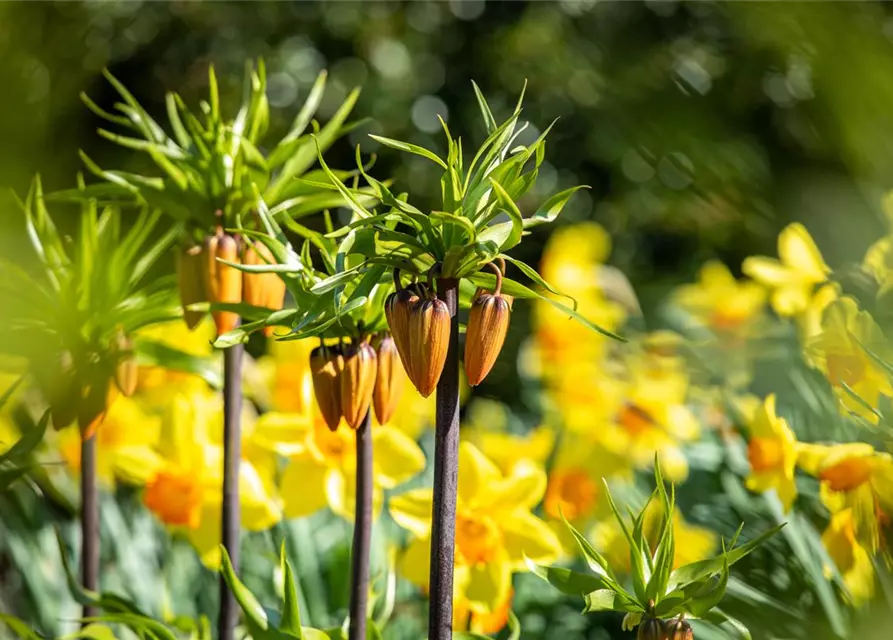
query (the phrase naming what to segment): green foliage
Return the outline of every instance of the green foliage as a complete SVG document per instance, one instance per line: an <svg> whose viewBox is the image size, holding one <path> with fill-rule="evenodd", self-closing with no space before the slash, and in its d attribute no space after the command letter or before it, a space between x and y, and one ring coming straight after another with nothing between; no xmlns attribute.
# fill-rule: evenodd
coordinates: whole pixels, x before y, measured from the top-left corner
<svg viewBox="0 0 893 640"><path fill-rule="evenodd" d="M286 134L270 147L267 156L260 150L269 126L266 67L263 59L246 65L242 102L234 117L227 119L222 112L217 78L213 66L208 71L209 98L200 102L198 112L191 110L177 93L169 92L165 101L170 135L112 74L105 70L105 76L125 102L115 104L116 113L110 113L97 105L84 93L81 97L88 108L108 123L127 130L129 135L121 135L105 129L98 130L101 136L126 148L146 153L162 172L162 176L147 176L116 170L103 170L82 151L82 159L90 171L105 182L86 187L86 194L75 190L57 192L53 198L78 200L86 195L106 201L125 202L136 200L163 211L185 226L187 232L202 235L222 221L227 226L248 225L256 203L256 190L260 190L265 200L277 214L288 212L292 217L300 217L340 205L344 202L314 183L325 178L317 171L310 171L316 160L317 148L325 149L361 123L347 121L359 95L359 89L352 90L329 121L323 127L314 118L325 90L327 73L321 72L307 98Z"/></svg>
<svg viewBox="0 0 893 640"><path fill-rule="evenodd" d="M605 495L629 547L632 590L628 590L618 579L607 560L565 519L565 524L592 574L584 574L559 567L547 567L528 562L531 571L566 594L582 596L585 602L583 613L610 611L626 613L625 626L633 627L645 618L668 618L681 615L718 622L731 621L738 628L739 623L717 609L726 592L730 577L729 568L785 527L783 522L747 543L736 547L741 527L719 556L690 563L674 569L675 549L674 530L675 488L667 492L657 458L654 463L656 488L643 508L627 520L619 511L605 482ZM645 533L649 507L652 501L656 502L659 516L657 541L649 541Z"/></svg>

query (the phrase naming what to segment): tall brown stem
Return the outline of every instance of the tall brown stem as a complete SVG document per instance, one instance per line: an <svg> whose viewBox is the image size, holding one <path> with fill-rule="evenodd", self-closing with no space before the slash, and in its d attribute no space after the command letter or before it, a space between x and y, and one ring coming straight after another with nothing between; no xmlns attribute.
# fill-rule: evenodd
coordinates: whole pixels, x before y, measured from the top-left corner
<svg viewBox="0 0 893 640"><path fill-rule="evenodd" d="M449 640L452 636L452 610L455 530L458 475L459 423L459 355L458 340L459 332L457 311L458 299L458 280L442 278L437 281L438 297L446 303L451 315L451 329L446 362L436 389L436 409L435 458L430 570L430 601L428 635L429 640Z"/></svg>
<svg viewBox="0 0 893 640"><path fill-rule="evenodd" d="M240 507L239 484L241 452L241 411L242 405L241 374L244 346L239 344L224 350L224 425L223 442L224 448L222 502L222 522L221 539L233 565L234 571L238 572L239 562L240 522ZM220 610L218 622L218 640L233 640L237 617L236 603L221 574L220 581Z"/></svg>
<svg viewBox="0 0 893 640"><path fill-rule="evenodd" d="M80 479L81 497L81 577L84 588L91 591L98 591L99 583L99 549L100 545L99 514L96 456L96 436L93 435L81 441ZM83 608L83 619L95 617L98 613L96 608L86 604ZM83 625L89 624L84 621Z"/></svg>
<svg viewBox="0 0 893 640"><path fill-rule="evenodd" d="M366 634L370 567L369 569L372 521L372 454L371 409L366 415L361 426L356 432L356 492L354 529L351 559L351 587L349 640L365 640Z"/></svg>

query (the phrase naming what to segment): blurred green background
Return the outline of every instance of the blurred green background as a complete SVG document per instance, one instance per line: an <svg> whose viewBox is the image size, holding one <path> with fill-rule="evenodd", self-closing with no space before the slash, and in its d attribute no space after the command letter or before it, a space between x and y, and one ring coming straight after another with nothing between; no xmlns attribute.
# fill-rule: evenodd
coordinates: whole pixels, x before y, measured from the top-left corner
<svg viewBox="0 0 893 640"><path fill-rule="evenodd" d="M470 81L476 80L500 117L506 117L526 78L528 85L523 118L531 123L520 142L530 142L557 117L531 205L557 190L584 182L593 188L573 197L558 224L595 219L610 232L614 246L610 262L628 275L647 317L673 285L690 280L705 259L720 258L737 272L745 255L774 254L777 231L792 220L805 221L831 266L859 260L866 246L886 229L880 196L893 185L893 11L886 3L830 3L598 2L590 0L551 2L468 2L1 2L0 16L0 185L23 193L32 175L39 171L49 189L70 187L82 166L76 151L82 149L102 166L138 166L144 159L96 136L99 120L78 99L81 91L106 108L115 100L114 90L100 75L107 66L153 114L163 115L165 90L176 90L193 104L206 93L208 64L216 65L226 106L236 109L246 59L261 56L267 61L272 126L284 132L320 69L329 69L330 83L319 116L328 117L354 85L364 88L354 114L372 119L331 150L331 166L352 167L356 143L367 153L382 153L373 172L415 192L420 207L433 206L439 191L436 168L421 159L384 150L366 136L370 131L444 151L437 113L455 133L477 141L484 135ZM21 223L4 192L0 197L0 254L25 259ZM521 388L511 367L503 366L478 390L519 407ZM548 231L537 231L516 257L535 265ZM526 334L526 312L522 306L508 342L507 364ZM127 521L130 528L154 527L145 513ZM214 589L205 576L195 575L192 584ZM47 554L54 554L52 538L38 541ZM17 563L14 547L2 560ZM154 548L155 555L179 553Z"/></svg>

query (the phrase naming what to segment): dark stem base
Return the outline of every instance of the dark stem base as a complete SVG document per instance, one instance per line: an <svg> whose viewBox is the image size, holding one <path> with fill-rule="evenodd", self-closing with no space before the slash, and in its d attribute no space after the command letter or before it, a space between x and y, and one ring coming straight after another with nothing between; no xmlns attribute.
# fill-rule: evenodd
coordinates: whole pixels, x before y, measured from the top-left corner
<svg viewBox="0 0 893 640"><path fill-rule="evenodd" d="M356 432L356 489L355 518L351 559L351 588L349 640L365 640L367 623L367 604L369 588L371 535L372 523L372 454L371 409Z"/></svg>
<svg viewBox="0 0 893 640"><path fill-rule="evenodd" d="M224 424L223 443L224 447L221 531L221 539L233 565L234 571L238 572L239 563L240 525L240 507L239 484L241 452L241 412L242 406L241 375L244 347L240 344L224 350ZM235 600L221 574L220 581L220 610L218 622L218 640L234 640L234 634L238 616Z"/></svg>
<svg viewBox="0 0 893 640"><path fill-rule="evenodd" d="M81 500L81 577L84 588L91 591L98 591L100 562L99 551L100 543L98 489L97 479L96 436L94 435L81 442L80 476ZM84 605L82 617L89 618L97 616L98 612L94 606ZM86 627L88 621L81 624Z"/></svg>
<svg viewBox="0 0 893 640"><path fill-rule="evenodd" d="M459 331L457 311L458 305L458 279L439 279L437 283L438 297L447 304L451 317L451 329L446 362L436 389L436 418L434 483L430 567L430 600L428 634L429 640L449 640L452 636L452 609L455 533L458 473L459 427L459 352L458 343Z"/></svg>

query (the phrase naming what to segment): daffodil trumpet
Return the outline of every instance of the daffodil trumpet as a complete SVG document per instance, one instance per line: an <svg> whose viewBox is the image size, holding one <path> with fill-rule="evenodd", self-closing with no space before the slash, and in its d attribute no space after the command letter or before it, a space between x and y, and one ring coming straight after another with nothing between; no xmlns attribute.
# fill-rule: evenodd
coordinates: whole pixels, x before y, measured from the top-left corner
<svg viewBox="0 0 893 640"><path fill-rule="evenodd" d="M466 376L471 386L478 386L490 372L502 348L508 330L511 312L511 298L502 294L503 271L492 262L487 265L496 275L496 285L492 294L479 290L470 309L465 341L464 362Z"/></svg>

